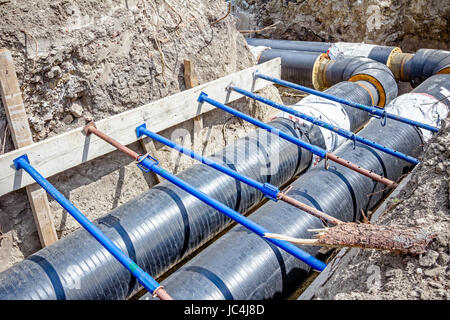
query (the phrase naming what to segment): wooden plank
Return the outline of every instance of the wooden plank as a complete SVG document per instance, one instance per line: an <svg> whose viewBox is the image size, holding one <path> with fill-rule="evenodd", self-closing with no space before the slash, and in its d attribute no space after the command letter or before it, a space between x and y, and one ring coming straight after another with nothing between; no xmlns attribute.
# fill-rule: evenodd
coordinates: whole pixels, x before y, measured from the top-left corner
<svg viewBox="0 0 450 320"><path fill-rule="evenodd" d="M203 118L201 114L200 116L194 117L193 122L194 120L193 139L193 151L201 154L202 152L203 138L202 134L203 124Z"/></svg>
<svg viewBox="0 0 450 320"><path fill-rule="evenodd" d="M184 62L184 79L186 88L189 89L195 87L199 85L198 79L195 72L193 63L191 60L185 59Z"/></svg>
<svg viewBox="0 0 450 320"><path fill-rule="evenodd" d="M200 153L202 153L202 139L203 119L202 114L193 118L194 129L193 132L193 151ZM185 59L184 62L184 76L185 86L189 89L198 86L199 82L196 74L194 65L191 60Z"/></svg>
<svg viewBox="0 0 450 320"><path fill-rule="evenodd" d="M281 59L277 58L272 60L213 81L173 95L100 121L96 122L97 128L123 144L127 145L136 141L135 127L145 122L149 129L158 132L183 122L215 108L207 103L201 104L197 102L198 95L203 91L213 98L223 103L227 103L243 97L235 92L226 90L228 85L232 84L247 90L252 91L260 90L271 83L261 79L254 79L253 74L257 69L262 73L279 78L281 74ZM0 156L0 195L22 188L33 183L33 179L26 174L22 174L24 170L16 171L12 160L23 154L27 154L31 163L44 177L48 177L113 151L115 149L96 136L86 136L82 127L67 132L19 149Z"/></svg>
<svg viewBox="0 0 450 320"><path fill-rule="evenodd" d="M6 49L0 49L0 92L8 123L13 141L16 148L20 148L33 144L32 135L29 125L14 65L10 51ZM30 203L41 244L44 248L58 240L55 228L52 220L51 211L45 190L35 183L26 187L28 198Z"/></svg>

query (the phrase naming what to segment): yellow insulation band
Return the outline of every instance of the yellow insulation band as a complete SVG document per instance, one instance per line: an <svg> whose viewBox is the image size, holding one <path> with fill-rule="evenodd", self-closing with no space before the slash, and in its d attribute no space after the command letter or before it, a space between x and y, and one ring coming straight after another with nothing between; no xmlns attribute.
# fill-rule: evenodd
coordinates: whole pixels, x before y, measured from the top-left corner
<svg viewBox="0 0 450 320"><path fill-rule="evenodd" d="M312 72L312 81L313 85L316 90L322 91L328 88L330 86L327 83L324 75L325 75L326 68L329 62L331 61L329 57L326 53L322 53L324 54L319 55L314 64Z"/></svg>
<svg viewBox="0 0 450 320"><path fill-rule="evenodd" d="M450 74L450 67L445 68L443 69L436 73L439 74Z"/></svg>
<svg viewBox="0 0 450 320"><path fill-rule="evenodd" d="M385 91L381 84L377 79L372 76L364 74L358 74L356 75L351 77L348 81L356 82L357 81L367 81L374 85L376 88L379 94L379 99L378 106L380 107L384 107L386 103L386 96Z"/></svg>
<svg viewBox="0 0 450 320"><path fill-rule="evenodd" d="M372 107L375 103L375 101L373 96L371 92L364 84L356 82L356 84L360 86L368 92L371 98L372 102Z"/></svg>

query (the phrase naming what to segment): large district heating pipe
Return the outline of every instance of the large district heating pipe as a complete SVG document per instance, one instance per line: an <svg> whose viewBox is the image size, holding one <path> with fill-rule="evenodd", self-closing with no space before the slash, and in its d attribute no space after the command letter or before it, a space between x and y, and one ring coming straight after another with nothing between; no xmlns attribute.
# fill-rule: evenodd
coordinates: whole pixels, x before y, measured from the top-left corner
<svg viewBox="0 0 450 320"><path fill-rule="evenodd" d="M375 45L371 44L338 42L334 43L299 41L267 39L258 39L246 38L247 42L256 59L260 63L279 56L282 60L282 79L308 86L314 85L315 89L322 90L328 88L313 80L314 75L319 76L331 61L344 59L350 57L364 57L385 64L393 73L397 81L409 82L415 87L434 74L450 74L450 52L445 50L427 49L420 49L415 54L403 53L399 47Z"/></svg>
<svg viewBox="0 0 450 320"><path fill-rule="evenodd" d="M117 208L104 217L95 222L98 227L144 270L154 277L159 276L222 230L230 223L230 219L185 192L167 182L162 182L137 198ZM125 299L138 290L138 285L133 277L83 230L77 230L54 244L39 251L0 274L0 299ZM316 162L310 153L259 129L210 157L213 161L224 162L232 169L263 183L267 182L279 187L297 174L302 173ZM180 178L236 211L244 212L261 200L262 194L257 190L233 179L205 165L195 165L179 174ZM288 118L278 117L269 123L275 128L312 144L325 148L330 146L319 128L299 123ZM373 98L367 81L337 83L326 91L331 94L364 104L370 104ZM323 105L323 112L329 116L337 111L347 120L346 128L353 131L362 127L368 120L368 114L360 110L331 102Z"/></svg>
<svg viewBox="0 0 450 320"><path fill-rule="evenodd" d="M216 299L263 299L286 298L296 290L310 271L310 267L289 256L268 242L248 232L240 226L236 226L167 278L162 283L175 299L197 299L201 300ZM360 212L369 210L383 197L382 186L343 167L335 166L328 169L318 166L307 172L292 184L290 196L344 221L352 221L360 218ZM450 75L436 75L427 80L413 91L398 101L394 101L386 108L395 112L399 104L408 103L405 107L423 110L414 114L416 120L435 125L439 118L446 117L450 101L445 98L445 91L450 89ZM308 229L323 228L320 220L299 210L293 210L288 204L269 202L251 215L252 220L281 234L299 238L310 238L311 234ZM359 132L360 136L380 142L392 148L418 157L426 140L419 129L404 123L389 121L383 127L379 119L375 119ZM359 163L375 172L384 172L385 176L395 180L408 170L411 164L358 143L355 150L351 143L346 143L337 150L338 155ZM416 99L424 95L436 105L437 109L431 104L424 105L422 100ZM319 247L304 247L304 250L313 255L317 255ZM431 120L421 114L435 114L436 118ZM152 298L147 294L143 299ZM436 109L441 114L436 117Z"/></svg>

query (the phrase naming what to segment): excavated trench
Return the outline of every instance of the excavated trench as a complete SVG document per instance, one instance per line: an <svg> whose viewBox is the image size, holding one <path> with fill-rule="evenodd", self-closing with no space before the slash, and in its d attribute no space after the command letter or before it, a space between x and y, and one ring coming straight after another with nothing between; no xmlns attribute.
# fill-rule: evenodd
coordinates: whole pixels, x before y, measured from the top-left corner
<svg viewBox="0 0 450 320"><path fill-rule="evenodd" d="M113 208L106 207L95 224L141 267L159 281L175 299L296 299L317 274L309 266L226 218L222 214L165 181L149 189L142 187L118 201ZM414 50L414 55L398 52L395 41L359 50L333 47L335 38L326 38L330 43L319 42L308 52L294 43L278 49L274 43L249 41L248 48L229 22L223 22L227 25L216 32L224 42L224 34L233 35L239 45L233 48L234 70L242 69L256 61L263 62L275 57L282 57L282 79L313 87L330 94L369 106L377 105L392 113L437 126L436 114L445 119L449 101L446 92L450 92L449 52L435 50ZM267 137L261 129L254 130L249 126L242 131L238 120L231 136L237 140L220 151L219 144L202 153L213 153L212 159L262 183L270 183L280 188L291 185L290 196L345 221L361 220L361 212L373 212L391 194L384 186L341 166L331 166L327 171L314 155L280 138ZM107 255L99 244L85 231L63 232L65 236L55 244L36 252L36 248L20 249L29 257L17 263L13 262L7 247L3 247L3 260L9 260L0 275L0 299L149 299L133 277L116 261ZM203 165L182 160L183 171L178 176L273 232L296 237L309 238L308 229L321 227L321 221L283 203L269 201L258 191ZM373 119L366 113L339 102L308 96L292 106L357 133L361 136L422 160L423 147L432 136L425 131L393 120ZM410 171L412 164L358 143L354 144L325 129L310 125L285 113L277 113L265 106L251 102L250 110L265 110L256 115L281 131L307 142L321 147L376 173L397 181ZM93 98L100 86L82 90L66 101L68 107L78 103L85 105L98 103ZM235 15L249 14L253 18L237 20L238 30L250 25L249 21L260 15L255 3L248 1L252 8ZM304 247L305 252L324 260L333 258L333 254L314 247ZM231 71L213 70L200 62L199 74L207 81L213 72L217 76ZM117 169L111 166L107 173L97 171L96 175L115 185L114 176ZM273 86L259 94L281 102ZM217 5L210 13L216 19L226 13L226 6ZM217 110L210 118L213 126L224 121L224 114ZM74 198L74 204L89 208L96 204L80 198ZM398 98L397 80L411 84ZM164 89L175 93L177 84L175 79ZM234 106L249 111L248 99ZM277 26L273 34L293 34ZM124 17L119 7L108 14ZM21 195L5 198L5 204L15 201ZM54 180L61 188L69 181L63 177L62 181ZM31 89L44 90L37 80ZM67 118L60 109L55 114L60 119ZM164 82L161 73L151 81ZM275 155L278 159L278 170L273 171ZM235 58L243 53L249 63ZM168 164L169 170L178 167L176 162ZM252 45L269 47L254 51ZM221 129L224 141L231 137ZM97 216L88 210L87 215L93 220ZM127 108L130 102L124 101L120 108ZM128 28L118 32L126 37ZM215 50L204 59L213 59ZM11 35L5 32L10 37L2 43L11 43ZM136 70L125 70L125 74L133 74ZM90 121L92 109L84 119ZM121 158L117 154L110 159L116 161ZM38 124L48 129L49 122ZM74 57L75 53L69 50L66 55ZM118 160L122 164L133 166L124 160ZM34 99L33 92L28 92L30 99ZM431 110L423 105L437 106ZM293 37L280 35L279 39ZM122 64L119 58L113 63ZM190 42L185 47L196 46Z"/></svg>

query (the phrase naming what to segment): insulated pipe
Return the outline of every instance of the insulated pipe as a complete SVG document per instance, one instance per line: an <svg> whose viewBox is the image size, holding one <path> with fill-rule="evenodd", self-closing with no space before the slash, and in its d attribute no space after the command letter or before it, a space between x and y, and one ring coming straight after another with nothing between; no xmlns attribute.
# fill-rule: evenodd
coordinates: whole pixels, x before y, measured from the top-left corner
<svg viewBox="0 0 450 320"><path fill-rule="evenodd" d="M395 53L401 53L401 49L399 47L375 45L374 44L356 43L337 42L337 43L320 42L302 41L283 40L254 38L246 38L247 44L250 46L262 46L274 49L309 52L323 53L327 53L331 59L335 60L344 57L344 56L365 57L389 66L390 61Z"/></svg>
<svg viewBox="0 0 450 320"><path fill-rule="evenodd" d="M341 103L345 104L349 106L363 110L369 113L370 115L379 117L383 119L382 125L385 125L387 118L408 124L412 126L416 126L432 132L438 132L439 128L432 126L428 124L419 122L411 119L405 118L395 114L389 113L381 108L367 106L340 98L330 95L324 92L319 91L302 86L272 77L261 74L256 71L255 76L259 78L302 91L319 96L320 97Z"/></svg>
<svg viewBox="0 0 450 320"><path fill-rule="evenodd" d="M201 103L206 102L229 113L253 124L254 125L264 129L271 133L279 136L284 139L305 149L320 157L325 159L325 167L327 167L327 159L328 159L368 177L389 187L393 188L397 187L398 184L393 181L353 163L326 151L325 149L312 145L290 135L276 129L264 123L245 114L208 97L206 93L202 92L197 100Z"/></svg>
<svg viewBox="0 0 450 320"><path fill-rule="evenodd" d="M359 81L363 80L368 82L375 86L379 95L379 101L378 106L383 107L397 96L398 91L396 82L390 69L385 65L367 58L361 57L348 57L337 60L333 60L319 59L316 65L312 76L314 87L318 90L323 90L333 85L342 81Z"/></svg>
<svg viewBox="0 0 450 320"><path fill-rule="evenodd" d="M322 67L318 59L315 65L309 64L313 54L321 54L322 63L327 60L339 60L351 57L365 57L377 62L384 64L392 71L397 81L401 81L410 82L413 88L431 76L437 74L446 74L450 73L450 52L445 50L429 49L419 49L415 54L407 53L403 53L400 48L396 47L359 43L347 43L343 42L331 43L251 38L250 38L246 38L247 42L251 49L258 47L257 54L254 54L259 64L268 59L262 57L280 57L282 60L282 79L300 84L309 86L314 83L315 88L321 90L326 88L323 83L318 82L314 77L309 77L309 74Z"/></svg>
<svg viewBox="0 0 450 320"><path fill-rule="evenodd" d="M262 237L269 232L267 229L263 228L249 219L235 211L191 185L169 172L161 168L158 161L149 155L145 155L141 156L127 147L122 145L96 128L94 124L90 123L85 128L86 134L94 134L137 161L138 167L146 173L152 171L178 187L192 195L203 202L207 204L254 233ZM268 241L292 255L317 270L322 271L327 265L313 257L289 242L283 240L273 239L266 239Z"/></svg>
<svg viewBox="0 0 450 320"><path fill-rule="evenodd" d="M223 215L167 181L163 181L143 194L113 210L108 214L94 222L102 231L148 273L156 277L162 274L226 227L231 221ZM115 259L86 231L79 229L0 273L0 300L12 299L17 300L30 299L123 300L136 292L138 287L134 277ZM267 182L278 187L296 175L304 172L312 163L312 154L259 128L209 157L226 163L230 168L261 182ZM202 164L197 164L181 172L178 176L236 211L243 212L262 199L260 192ZM323 135L316 127L300 127L292 120L279 117L268 124L315 145L325 146ZM355 83L343 82L326 90L337 96L367 104L371 99L367 91ZM368 113L342 105L348 117L351 130L358 130L368 119Z"/></svg>
<svg viewBox="0 0 450 320"><path fill-rule="evenodd" d="M278 57L282 58L282 70L281 79L304 85L310 86L314 84L317 89L326 89L325 85L320 83L312 76L320 66L319 60L340 60L347 57L365 57L377 62L384 64L391 68L392 60L395 54L401 53L401 49L397 47L382 46L360 43L348 43L340 42L331 44L318 42L290 41L269 39L246 39L254 56L259 63Z"/></svg>
<svg viewBox="0 0 450 320"><path fill-rule="evenodd" d="M306 265L299 263L274 247L252 235L244 232L243 228L236 226L172 274L162 282L177 299L208 300L217 300L221 299L234 300L284 299L293 293L307 277L310 270ZM343 221L351 221L359 218L361 210L366 211L374 207L383 196L376 184L366 178L339 165L328 171L320 167L313 168L292 184L290 196L303 203L307 203ZM252 214L252 219L262 225L269 226L278 233L298 238L311 238L310 229L323 228L320 219L294 211L286 204L269 202ZM365 138L380 140L388 146L418 156L423 141L417 129L402 123L388 123L381 131L380 120L374 118L359 134ZM354 160L373 170L383 170L390 179L398 179L411 164L372 149L358 143L355 151L350 143L346 143L336 152L340 156ZM320 247L302 247L308 252L317 255ZM150 299L150 295L145 295L142 299Z"/></svg>
<svg viewBox="0 0 450 320"><path fill-rule="evenodd" d="M273 201L278 201L279 199L285 202L289 203L293 206L331 223L336 224L341 223L335 219L316 209L305 204L299 202L283 193L281 193L277 187L267 183L263 184L239 173L225 166L215 162L193 151L175 143L174 142L159 135L158 134L146 129L146 125L144 124L137 127L136 132L139 139L143 134L150 138L166 145L182 153L215 169L259 190L269 199Z"/></svg>
<svg viewBox="0 0 450 320"><path fill-rule="evenodd" d="M416 87L425 80L435 74L450 74L450 52L445 50L425 49L420 49L414 54L408 54L398 53L393 56L392 63L392 70L396 78L401 81L406 81L410 82L412 87Z"/></svg>
<svg viewBox="0 0 450 320"><path fill-rule="evenodd" d="M316 118L309 116L306 114L285 106L243 89L234 86L230 86L229 89L233 90L243 95L263 103L271 106L280 110L291 114L297 117L334 132L346 138L346 139L353 140L355 145L357 141L359 142L396 157L414 164L418 164L420 162L413 157L407 155L392 149L383 146L375 142L366 139L361 137L350 131L339 127L334 126L326 122Z"/></svg>
<svg viewBox="0 0 450 320"><path fill-rule="evenodd" d="M301 84L310 85L312 84L312 71L317 60L322 53L316 52L296 51L288 50L270 49L268 50L264 50L259 56L258 63L260 64L278 57L281 57L281 74L283 79L289 81Z"/></svg>
<svg viewBox="0 0 450 320"><path fill-rule="evenodd" d="M162 282L168 288L173 289L172 294L178 299L196 299L200 300L215 299L253 299L280 299L288 297L304 282L308 275L308 268L254 236L242 232L242 228L237 226L212 244ZM361 210L367 211L376 205L385 196L376 190L376 185L351 171L340 167L327 171L317 166L306 173L292 184L291 196L299 201L308 203L341 220L349 221L358 219ZM268 202L252 214L252 219L263 225L269 225L283 234L298 238L307 238L311 236L307 229L322 228L319 219L305 215L299 215L286 204ZM365 138L380 140L390 147L419 156L424 143L419 130L407 124L388 122L385 128L381 128L379 119L373 119L359 134ZM400 177L410 165L408 163L358 144L356 154L350 143L346 143L336 152L340 155L358 160L368 166L376 167L386 172L388 177L394 179ZM450 90L450 75L434 75L410 93L399 97L409 97L405 102L409 104L408 108L421 109L426 115L431 105L425 105L416 97L429 95L436 102L450 106L450 100L441 93ZM318 247L308 247L304 249L313 254L318 254ZM236 248L248 249L248 254L244 255L236 253ZM395 108L393 100L386 108L390 111ZM230 263L230 254L237 259ZM150 295L145 295L142 299L151 299ZM417 120L426 121L427 117ZM422 112L416 112L418 117Z"/></svg>
<svg viewBox="0 0 450 320"><path fill-rule="evenodd" d="M276 201L279 193L279 189L275 186L268 183L262 183L239 173L235 171L224 165L215 162L189 149L177 144L170 140L165 138L158 134L146 129L146 124L142 124L136 128L137 137L141 138L143 134L150 138L168 146L173 149L190 157L217 170L234 178L252 187L257 189L263 193L266 197L272 200Z"/></svg>
<svg viewBox="0 0 450 320"><path fill-rule="evenodd" d="M143 285L145 289L155 296L162 300L174 300L167 293L159 283L143 270L132 260L126 255L98 228L91 222L69 201L51 184L36 170L32 167L26 154L13 160L16 170L24 170L54 199L85 229L112 255Z"/></svg>

